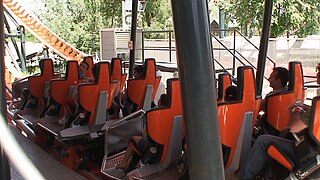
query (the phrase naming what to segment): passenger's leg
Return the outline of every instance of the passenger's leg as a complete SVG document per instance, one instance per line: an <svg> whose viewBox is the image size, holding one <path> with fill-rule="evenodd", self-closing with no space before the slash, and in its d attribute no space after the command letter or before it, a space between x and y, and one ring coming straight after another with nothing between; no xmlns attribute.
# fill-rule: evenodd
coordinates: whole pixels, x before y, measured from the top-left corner
<svg viewBox="0 0 320 180"><path fill-rule="evenodd" d="M263 135L259 136L251 150L250 150L246 165L240 169L240 173L241 179L254 179L257 174L263 169L264 165L267 161L269 158L267 154L267 150L270 144L273 143L277 143L281 149L289 158L293 158L293 141L289 140L275 136L269 135Z"/></svg>
<svg viewBox="0 0 320 180"><path fill-rule="evenodd" d="M134 152L133 148L130 146L128 146L124 156L122 160L118 165L117 163L115 167L119 169L126 169L128 165L128 161L129 161Z"/></svg>

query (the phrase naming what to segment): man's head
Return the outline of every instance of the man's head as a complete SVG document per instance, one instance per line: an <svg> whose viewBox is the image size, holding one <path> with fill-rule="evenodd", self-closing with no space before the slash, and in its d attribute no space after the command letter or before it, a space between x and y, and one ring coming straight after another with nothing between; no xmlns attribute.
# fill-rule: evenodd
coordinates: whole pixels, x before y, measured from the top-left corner
<svg viewBox="0 0 320 180"><path fill-rule="evenodd" d="M318 63L316 67L317 72L316 76L317 80L317 84L319 84L320 86L320 63Z"/></svg>
<svg viewBox="0 0 320 180"><path fill-rule="evenodd" d="M269 76L268 80L270 84L270 87L273 88L274 91L277 90L284 88L287 84L288 83L289 73L287 69L282 67L275 67L270 75L270 78Z"/></svg>
<svg viewBox="0 0 320 180"><path fill-rule="evenodd" d="M228 86L230 87L226 88L225 93L225 95L224 100L227 101L231 101L236 100L237 88L236 86Z"/></svg>
<svg viewBox="0 0 320 180"><path fill-rule="evenodd" d="M164 107L168 107L169 106L168 103L168 98L167 94L162 94L159 99L158 103L158 107L160 108Z"/></svg>
<svg viewBox="0 0 320 180"><path fill-rule="evenodd" d="M140 79L144 78L143 72L144 74L143 69L145 68L141 65L137 65L139 66L135 66L133 71L133 75L135 79Z"/></svg>

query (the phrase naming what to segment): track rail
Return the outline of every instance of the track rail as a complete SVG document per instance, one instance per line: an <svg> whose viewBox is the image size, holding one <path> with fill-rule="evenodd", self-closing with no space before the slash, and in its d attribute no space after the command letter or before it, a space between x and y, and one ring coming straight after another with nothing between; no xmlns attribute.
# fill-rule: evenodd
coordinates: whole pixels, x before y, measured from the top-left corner
<svg viewBox="0 0 320 180"><path fill-rule="evenodd" d="M16 0L3 0L4 7L24 25L26 29L30 32L44 44L49 48L62 57L67 60L78 60L82 59L85 55L85 54L66 42L53 32L47 27L35 16L30 12L29 12Z"/></svg>

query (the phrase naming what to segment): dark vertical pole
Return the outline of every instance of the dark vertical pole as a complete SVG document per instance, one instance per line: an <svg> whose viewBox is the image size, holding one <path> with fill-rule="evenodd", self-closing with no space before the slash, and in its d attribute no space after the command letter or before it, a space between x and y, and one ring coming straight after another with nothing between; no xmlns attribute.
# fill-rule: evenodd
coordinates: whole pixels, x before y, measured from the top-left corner
<svg viewBox="0 0 320 180"><path fill-rule="evenodd" d="M232 75L234 76L235 75L236 65L236 56L235 58L236 52L236 30L234 30L234 31L233 35L234 33L233 40L233 55L234 53L233 58L233 62Z"/></svg>
<svg viewBox="0 0 320 180"><path fill-rule="evenodd" d="M263 80L265 68L266 58L267 53L268 49L269 34L270 30L270 25L271 21L272 13L273 0L265 0L264 18L263 22L263 26L259 49L260 49L258 57L257 71L256 78L257 91L257 95L261 95L262 93Z"/></svg>
<svg viewBox="0 0 320 180"><path fill-rule="evenodd" d="M142 41L141 39L142 43L141 41L142 45L142 60L146 59L145 58L145 49L144 38L144 34L145 34L143 30L142 32L142 39L141 37Z"/></svg>
<svg viewBox="0 0 320 180"><path fill-rule="evenodd" d="M214 87L215 75L213 63L213 57L209 22L207 6L207 0L201 0L195 1L193 0L172 0L172 9L173 15L178 64L181 87L184 117L187 133L187 139L189 163L189 171L191 179L215 179L224 180L224 174L221 146L219 122L217 112L216 92Z"/></svg>
<svg viewBox="0 0 320 180"><path fill-rule="evenodd" d="M130 40L132 43L132 48L130 49L130 53L129 70L129 78L132 78L133 76L133 70L135 62L135 57L136 39L136 35L137 23L137 19L138 9L137 11L138 5L138 0L132 0L132 11L131 28L131 35Z"/></svg>
<svg viewBox="0 0 320 180"><path fill-rule="evenodd" d="M219 38L224 38L225 28L225 23L224 25L225 21L225 18L224 11L219 4L219 25L220 27Z"/></svg>
<svg viewBox="0 0 320 180"><path fill-rule="evenodd" d="M0 46L1 50L0 55L0 100L0 114L3 118L4 122L6 119L6 96L5 92L6 88L5 79L5 72L4 55L5 51L4 50L4 43L5 39L4 38L4 25L3 0L0 0L0 14L1 12L0 21L0 41L1 45ZM6 156L3 147L2 146L0 147L1 153L0 155L1 161L0 167L1 171L0 179L7 180L11 179L10 176L10 169L7 157ZM7 122L4 123L7 124Z"/></svg>
<svg viewBox="0 0 320 180"><path fill-rule="evenodd" d="M172 56L171 51L172 53L171 47L172 49L171 40L171 31L169 31L169 62L172 62Z"/></svg>
<svg viewBox="0 0 320 180"><path fill-rule="evenodd" d="M24 26L20 26L19 25L18 30L20 33L21 53L21 63L22 71L23 73L27 73L26 65L26 61L25 46L25 30Z"/></svg>

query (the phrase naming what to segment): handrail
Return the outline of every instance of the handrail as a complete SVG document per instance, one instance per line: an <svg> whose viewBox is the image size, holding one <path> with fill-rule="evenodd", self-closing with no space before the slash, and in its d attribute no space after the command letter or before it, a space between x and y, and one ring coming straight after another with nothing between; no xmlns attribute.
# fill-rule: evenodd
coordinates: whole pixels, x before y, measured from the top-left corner
<svg viewBox="0 0 320 180"><path fill-rule="evenodd" d="M259 51L259 48L252 43L249 39L242 34L242 33L235 29L234 32L236 32L242 37L249 43L257 50ZM275 68L276 63L271 59L267 56L266 57L269 61L273 63L273 64Z"/></svg>
<svg viewBox="0 0 320 180"><path fill-rule="evenodd" d="M235 77L230 73L228 71L217 59L213 58L216 63L228 74L233 78Z"/></svg>
<svg viewBox="0 0 320 180"><path fill-rule="evenodd" d="M218 38L213 35L212 34L213 39L214 37L215 39L221 46L225 48L225 50L226 50L232 55L243 65L244 65L246 64L242 62L234 53L230 51L230 49L225 46Z"/></svg>
<svg viewBox="0 0 320 180"><path fill-rule="evenodd" d="M101 131L109 131L109 129L113 128L120 125L125 122L141 114L142 115L146 113L145 111L141 109L141 110L135 112L130 114L119 120L111 124L105 124L101 129Z"/></svg>

